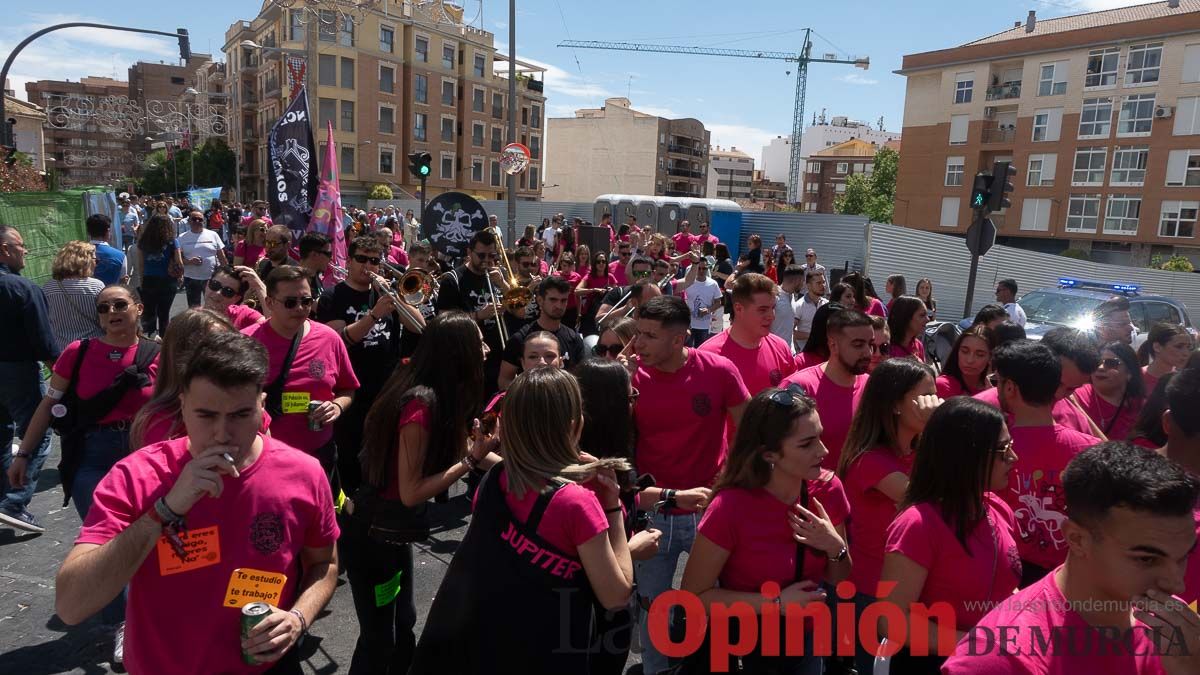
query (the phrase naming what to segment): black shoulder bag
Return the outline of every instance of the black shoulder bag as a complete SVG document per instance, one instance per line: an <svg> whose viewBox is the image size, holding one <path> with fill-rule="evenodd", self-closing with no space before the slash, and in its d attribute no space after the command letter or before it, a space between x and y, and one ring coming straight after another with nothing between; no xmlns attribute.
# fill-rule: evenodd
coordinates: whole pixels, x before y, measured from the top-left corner
<svg viewBox="0 0 1200 675"><path fill-rule="evenodd" d="M301 329L294 337L279 374L265 389L266 396L265 407L273 419L277 419L283 415L282 404L283 391L287 376L294 361L302 337L303 329Z"/></svg>

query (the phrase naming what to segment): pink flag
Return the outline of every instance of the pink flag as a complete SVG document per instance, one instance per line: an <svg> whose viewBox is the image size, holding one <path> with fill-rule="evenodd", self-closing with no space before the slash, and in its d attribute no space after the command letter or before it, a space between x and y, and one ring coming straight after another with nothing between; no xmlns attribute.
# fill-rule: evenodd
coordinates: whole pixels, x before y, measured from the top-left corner
<svg viewBox="0 0 1200 675"><path fill-rule="evenodd" d="M331 262L334 267L345 269L347 262L347 246L345 237L344 216L340 198L340 192L337 165L336 145L334 141L332 123L328 121L326 151L322 166L318 192L307 231L323 233L333 240L333 254ZM324 275L325 287L330 287L344 279L344 275L335 270Z"/></svg>

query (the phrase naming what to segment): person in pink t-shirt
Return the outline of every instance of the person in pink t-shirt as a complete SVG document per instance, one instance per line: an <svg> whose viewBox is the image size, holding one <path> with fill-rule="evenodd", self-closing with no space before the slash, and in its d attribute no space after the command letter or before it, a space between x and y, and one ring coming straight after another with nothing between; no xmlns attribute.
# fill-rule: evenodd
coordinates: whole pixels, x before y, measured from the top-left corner
<svg viewBox="0 0 1200 675"><path fill-rule="evenodd" d="M124 662L130 673L259 673L272 664L288 672L299 671L299 657L291 650L323 610L336 588L337 566L335 543L339 533L329 489L318 462L298 450L258 434L268 357L261 345L237 332L209 334L185 369L180 400L187 437L147 446L119 461L97 487L94 504L73 547L58 573L55 603L58 616L67 624L78 624L130 586ZM242 606L254 601L266 602L270 609L244 639L239 633Z"/></svg>
<svg viewBox="0 0 1200 675"><path fill-rule="evenodd" d="M926 360L923 339L928 318L928 311L923 301L913 296L901 295L893 300L887 317L891 338L891 349L890 356L894 358L912 357L922 362Z"/></svg>
<svg viewBox="0 0 1200 675"><path fill-rule="evenodd" d="M712 603L747 603L757 611L770 606L763 584L776 584L782 616L791 606L825 601L821 583L837 584L849 575L852 563L846 544L845 521L850 509L839 479L820 465L827 452L820 439L820 422L814 402L793 385L792 389L769 388L757 394L748 405L736 439L714 487L714 496L702 519L681 581L681 589L699 596L706 606ZM805 664L818 660L813 654L830 646L813 644L809 636L802 656L765 656L757 649L742 658L744 672L799 672L805 672Z"/></svg>
<svg viewBox="0 0 1200 675"><path fill-rule="evenodd" d="M686 220L682 220L678 225L678 229L677 233L671 236L671 240L674 244L676 253L682 256L691 252L694 241L694 235L691 234L691 226L690 222ZM691 264L691 257L680 259L680 265L685 268Z"/></svg>
<svg viewBox="0 0 1200 675"><path fill-rule="evenodd" d="M1184 367L1194 348L1194 340L1186 328L1179 325L1160 322L1153 325L1145 342L1139 347L1137 352L1147 393L1153 391L1159 379L1167 374Z"/></svg>
<svg viewBox="0 0 1200 675"><path fill-rule="evenodd" d="M1092 375L1092 382L1077 389L1073 395L1074 400L1101 430L1105 437L1115 439L1127 439L1148 394L1134 350L1122 342L1113 342L1104 346L1101 352L1100 366Z"/></svg>
<svg viewBox="0 0 1200 675"><path fill-rule="evenodd" d="M993 493L1005 489L1014 460L1013 444L999 411L967 397L957 397L940 406L931 416L919 443L905 502L888 529L881 580L892 587L880 598L900 609L908 621L902 629L881 620L882 633L895 639L903 650L891 659L893 672L936 675L945 656L951 653L955 643L987 612L977 604L1000 601L1012 594L1021 576L1021 566L1014 537L1016 525L1011 509ZM948 605L952 610L953 625L947 627L941 617L933 621L908 610L915 603L931 608ZM930 635L927 654L908 649L906 640L923 633ZM945 634L953 636L950 641L942 641Z"/></svg>
<svg viewBox="0 0 1200 675"><path fill-rule="evenodd" d="M867 371L871 361L874 332L870 317L855 310L841 309L832 311L826 324L827 341L830 352L829 360L822 364L793 374L784 380L784 384L798 383L816 402L822 418L822 440L829 452L824 461L824 467L833 471L838 466L844 442L868 378Z"/></svg>
<svg viewBox="0 0 1200 675"><path fill-rule="evenodd" d="M795 372L795 364L788 343L770 332L775 316L775 304L776 284L763 275L748 273L739 276L733 283L732 296L735 313L729 328L706 341L699 349L724 356L735 364L748 390L752 395L769 388L778 386L783 379Z"/></svg>
<svg viewBox="0 0 1200 675"><path fill-rule="evenodd" d="M1018 545L1023 565L1022 587L1032 584L1060 564L1066 557L1068 545L1062 526L1066 518L1061 474L1073 457L1101 440L1056 424L1052 414L1055 392L1060 385L1061 367L1059 360L1050 348L1041 343L1025 340L1003 345L993 353L992 360L997 376L997 388L1001 409L1012 417L1009 426L1018 460L1013 467L1007 488L1001 494L1016 515L1018 526Z"/></svg>
<svg viewBox="0 0 1200 675"><path fill-rule="evenodd" d="M1121 442L1106 442L1076 455L1062 476L1069 519L1062 523L1063 534L1071 543L1065 562L1036 583L999 602L968 631L942 669L943 675L994 675L1017 674L1056 675L1158 675L1164 673L1193 673L1200 669L1200 618L1173 595L1184 591L1183 559L1188 557L1196 541L1192 511L1200 494L1200 483L1179 466L1152 451ZM1152 631L1163 633L1159 641Z"/></svg>
<svg viewBox="0 0 1200 675"><path fill-rule="evenodd" d="M640 594L647 604L671 586L680 554L690 549L698 519L697 513L707 505L711 487L726 453L726 426L729 421L736 427L750 396L734 364L723 356L683 346L688 338L691 315L686 303L678 297L657 296L640 308L634 345L637 356L633 385L640 393L635 413L638 472L654 475L657 485L641 492L640 507L649 511L661 501L662 510L654 513L651 526L668 535L655 558L637 562ZM647 672L657 672L667 667L666 658L653 648L645 621L641 626L642 643L647 648L642 658Z"/></svg>
<svg viewBox="0 0 1200 675"><path fill-rule="evenodd" d="M628 275L628 267L632 257L632 248L630 242L626 241L622 241L617 244L617 259L610 263L608 269L609 274L616 279L618 285L624 286L630 283Z"/></svg>
<svg viewBox="0 0 1200 675"><path fill-rule="evenodd" d="M220 266L215 269L212 277L206 285L203 303L204 308L221 313L239 330L264 322L266 318L256 309L242 304L248 293L263 299L266 295L265 286L251 267L241 266Z"/></svg>
<svg viewBox="0 0 1200 675"><path fill-rule="evenodd" d="M936 381L938 395L944 399L960 395L973 396L988 389L990 385L986 379L990 369L991 347L991 332L985 325L973 325L958 336L942 370Z"/></svg>
<svg viewBox="0 0 1200 675"><path fill-rule="evenodd" d="M308 319L314 300L307 273L300 267L284 266L275 269L267 279L265 307L270 314L269 321L242 330L266 346L270 359L270 370L267 381L268 395L267 407L272 416L271 434L282 441L316 456L329 473L336 464L336 448L333 443L333 424L353 400L353 393L359 386L344 342L336 332L324 325ZM290 367L280 380L280 372L294 343L296 348ZM272 401L271 384L280 381L278 404Z"/></svg>
<svg viewBox="0 0 1200 675"><path fill-rule="evenodd" d="M1193 412L1200 409L1200 368L1188 368L1166 376L1169 380L1166 389L1166 410L1160 417L1160 423L1165 431L1166 442L1159 452L1188 471L1191 476L1200 478L1200 417ZM1200 600L1200 555L1192 554L1188 559L1185 577L1185 590L1177 595L1187 603ZM1200 536L1200 506L1194 512L1198 536ZM1189 411L1182 414L1174 411Z"/></svg>

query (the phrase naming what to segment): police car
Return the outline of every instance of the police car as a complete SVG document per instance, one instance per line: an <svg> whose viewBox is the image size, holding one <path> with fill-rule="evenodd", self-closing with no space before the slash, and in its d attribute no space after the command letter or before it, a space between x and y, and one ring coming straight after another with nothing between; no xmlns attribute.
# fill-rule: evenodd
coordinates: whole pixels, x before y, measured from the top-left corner
<svg viewBox="0 0 1200 675"><path fill-rule="evenodd" d="M1056 326L1068 326L1087 331L1094 329L1093 312L1100 304L1116 295L1124 296L1129 300L1132 323L1135 330L1133 345L1135 349L1145 341L1152 326L1160 322L1182 325L1195 337L1196 331L1182 302L1163 296L1141 294L1139 285L1090 281L1065 277L1060 279L1057 287L1038 289L1025 294L1016 300L1027 316L1026 333L1030 338L1037 339Z"/></svg>

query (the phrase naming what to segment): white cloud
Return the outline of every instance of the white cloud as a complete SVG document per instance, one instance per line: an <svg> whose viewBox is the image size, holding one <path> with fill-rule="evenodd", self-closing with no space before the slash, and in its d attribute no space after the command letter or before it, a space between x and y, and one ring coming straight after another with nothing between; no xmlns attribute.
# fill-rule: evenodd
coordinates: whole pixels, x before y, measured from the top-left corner
<svg viewBox="0 0 1200 675"><path fill-rule="evenodd" d="M550 100L566 98L587 99L574 107L597 106L602 104L603 99L618 95L611 90L597 83L590 78L586 78L576 73L572 73L556 65L523 56L518 52L517 60L546 69L543 75L546 98ZM497 62L497 70L502 74L506 72L507 62ZM507 45L497 42L496 49L498 53L507 53Z"/></svg>
<svg viewBox="0 0 1200 675"><path fill-rule="evenodd" d="M1075 0L1074 4L1079 11L1098 11L1142 4L1147 0Z"/></svg>
<svg viewBox="0 0 1200 675"><path fill-rule="evenodd" d="M685 118L690 116L676 111L669 107L652 105L642 105L633 100L632 108L637 111L656 116L671 119Z"/></svg>
<svg viewBox="0 0 1200 675"><path fill-rule="evenodd" d="M855 72L851 72L839 77L839 81L856 85L874 85L878 84L878 80L869 78L862 74Z"/></svg>
<svg viewBox="0 0 1200 675"><path fill-rule="evenodd" d="M762 147L768 144L779 133L741 124L720 124L705 122L705 126L711 133L711 142L714 146L719 145L723 148L735 147L755 158L755 166L761 169L762 159Z"/></svg>

